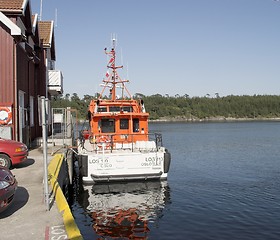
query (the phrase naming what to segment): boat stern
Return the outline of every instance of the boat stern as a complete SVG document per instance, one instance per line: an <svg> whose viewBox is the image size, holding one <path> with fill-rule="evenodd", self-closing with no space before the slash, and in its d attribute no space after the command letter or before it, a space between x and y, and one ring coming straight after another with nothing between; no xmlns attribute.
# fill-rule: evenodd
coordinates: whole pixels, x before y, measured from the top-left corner
<svg viewBox="0 0 280 240"><path fill-rule="evenodd" d="M144 153L138 152L131 152L127 153L123 152L111 153L112 152L104 153L96 153L80 154L78 158L80 174L81 174L84 183L104 182L117 181L142 180L160 179L163 180L167 179L167 175L170 167L171 157L170 153L164 148L162 148L161 151L155 152L148 152Z"/></svg>

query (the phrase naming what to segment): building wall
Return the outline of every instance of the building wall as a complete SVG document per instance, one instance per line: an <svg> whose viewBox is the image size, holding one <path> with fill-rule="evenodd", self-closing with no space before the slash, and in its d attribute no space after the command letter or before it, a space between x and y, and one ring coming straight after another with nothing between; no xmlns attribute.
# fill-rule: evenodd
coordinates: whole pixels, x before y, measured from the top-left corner
<svg viewBox="0 0 280 240"><path fill-rule="evenodd" d="M0 21L0 106L12 106L12 122L9 126L12 130L12 139L21 141L29 145L34 140L42 135L42 129L40 125L40 118L39 111L40 107L38 100L40 96L50 97L46 87L47 83L47 71L46 67L49 67L47 59L51 59L50 49L43 46L44 42L40 38L37 25L35 34L32 32L31 10L28 6L23 14L12 14L8 11L6 15L9 19L21 29L22 35L11 36L10 30ZM51 45L54 56L54 40Z"/></svg>
<svg viewBox="0 0 280 240"><path fill-rule="evenodd" d="M12 135L14 140L20 140L25 143L28 144L36 138L41 136L42 134L41 126L39 125L38 106L38 96L45 95L46 90L45 89L46 83L45 76L46 72L44 62L43 60L36 64L32 58L29 58L25 48L25 42L16 43L6 27L1 22L0 24L0 82L0 105L5 106L11 105L13 118L11 128L12 126ZM19 92L24 93L24 103L23 108L19 108ZM42 60L44 58L44 49L39 49L38 54ZM33 96L33 106L30 106L30 96ZM33 119L32 121L30 112L33 108ZM14 96L16 92L18 96Z"/></svg>
<svg viewBox="0 0 280 240"><path fill-rule="evenodd" d="M14 69L14 40L12 36L11 36L7 27L0 22L0 107L11 107L12 119L9 123L9 125L5 125L3 129L1 128L3 132L4 137L10 138L14 139L15 135L14 129L16 118L15 112L14 97L14 84L15 86L14 77L15 72Z"/></svg>
<svg viewBox="0 0 280 240"><path fill-rule="evenodd" d="M9 33L5 26L0 22L0 68L1 66L0 75L0 87L1 91L0 98L0 103L11 103L14 101L13 78L14 75L13 52L14 41L12 36Z"/></svg>

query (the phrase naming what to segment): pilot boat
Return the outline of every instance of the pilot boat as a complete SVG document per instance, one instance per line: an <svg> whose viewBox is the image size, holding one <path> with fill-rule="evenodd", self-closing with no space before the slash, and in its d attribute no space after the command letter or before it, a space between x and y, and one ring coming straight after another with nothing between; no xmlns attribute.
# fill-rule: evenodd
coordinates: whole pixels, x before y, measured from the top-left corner
<svg viewBox="0 0 280 240"><path fill-rule="evenodd" d="M150 133L148 127L149 114L145 109L144 103L142 99L134 99L126 87L128 80L122 79L118 73L118 69L123 68L123 66L116 66L115 38L112 41L112 48L108 51L105 47L105 53L108 57L107 72L102 84L102 90L96 99L91 100L88 110L89 129L82 130L77 144L78 148L78 159L80 171L84 183L89 183L115 181L138 180L158 179L162 180L167 179L168 172L170 167L171 155L163 145L161 133ZM104 95L107 89L109 96ZM117 96L117 90L122 92Z"/></svg>

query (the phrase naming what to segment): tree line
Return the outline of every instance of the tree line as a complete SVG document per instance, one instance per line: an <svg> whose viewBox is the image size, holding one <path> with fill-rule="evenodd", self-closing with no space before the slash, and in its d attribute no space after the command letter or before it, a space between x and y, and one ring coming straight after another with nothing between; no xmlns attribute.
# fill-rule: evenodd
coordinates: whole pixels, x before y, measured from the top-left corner
<svg viewBox="0 0 280 240"><path fill-rule="evenodd" d="M187 95L181 96L177 95L174 97L166 95L157 94L148 96L138 93L134 95L134 99L143 99L145 105L146 111L150 113L150 119L154 120L159 119L172 119L176 118L183 119L196 119L223 118L247 118L251 119L258 118L276 118L280 117L280 96L276 95L252 95L254 96L244 95L240 96L232 95L221 97L217 95L213 98L208 96L202 97L190 97ZM82 119L86 119L88 106L91 100L98 98L98 93L93 96L85 95L82 99L74 92L71 97L70 93L63 96L59 96L51 100L51 104L53 108L63 108L70 107L78 110L79 118Z"/></svg>

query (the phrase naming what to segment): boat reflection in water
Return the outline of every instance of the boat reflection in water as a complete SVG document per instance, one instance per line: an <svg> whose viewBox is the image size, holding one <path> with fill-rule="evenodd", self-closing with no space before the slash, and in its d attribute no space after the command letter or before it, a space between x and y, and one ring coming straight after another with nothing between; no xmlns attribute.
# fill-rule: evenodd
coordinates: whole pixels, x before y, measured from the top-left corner
<svg viewBox="0 0 280 240"><path fill-rule="evenodd" d="M92 219L93 224L92 226L96 234L101 237L106 237L128 239L147 239L150 231L149 224L159 221L160 217L162 217L164 208L171 203L170 192L167 181L150 181L140 182L128 182L104 184L93 185L90 186L84 185L84 197L88 196L88 198L83 200L83 206Z"/></svg>

